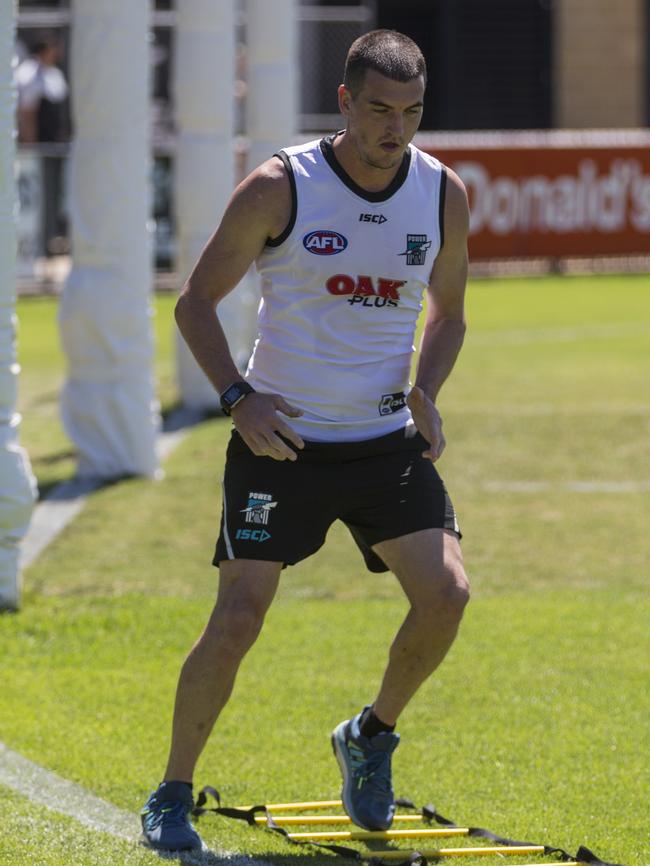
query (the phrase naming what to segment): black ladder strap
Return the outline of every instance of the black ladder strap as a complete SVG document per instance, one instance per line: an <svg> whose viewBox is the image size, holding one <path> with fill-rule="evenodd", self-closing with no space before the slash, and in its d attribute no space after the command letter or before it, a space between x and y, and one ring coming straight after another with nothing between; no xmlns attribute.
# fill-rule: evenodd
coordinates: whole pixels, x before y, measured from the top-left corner
<svg viewBox="0 0 650 866"><path fill-rule="evenodd" d="M236 820L241 820L254 827L262 826L254 819L262 813L266 817L264 828L284 837L291 844L326 850L347 860L361 861L363 854L359 850L345 846L330 844L308 840L297 840L291 838L289 831L275 822L271 813L266 805L256 805L246 809L221 806L220 793L213 786L204 786L199 793L192 814L197 819L208 813L212 813ZM585 846L580 846L575 856L558 847L543 845L545 856L553 855L564 861L576 861L594 866L622 866L601 859ZM429 823L433 821L442 826L449 827L461 826L438 813L432 803L419 808L409 798L397 798L394 805L419 812L425 822ZM467 832L470 837L483 838L501 845L514 847L535 845L540 843L523 842L502 836L484 828L470 827ZM429 860L438 860L433 857L425 857L417 851L409 852L406 859L390 866L426 866ZM376 866L386 863L380 857L362 860ZM209 795L217 802L217 807L206 807Z"/></svg>

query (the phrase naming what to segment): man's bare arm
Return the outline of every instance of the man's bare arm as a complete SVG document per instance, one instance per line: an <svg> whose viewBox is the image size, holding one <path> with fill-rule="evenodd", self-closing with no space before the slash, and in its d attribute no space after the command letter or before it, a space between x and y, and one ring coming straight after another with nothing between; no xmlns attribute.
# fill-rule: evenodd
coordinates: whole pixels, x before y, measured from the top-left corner
<svg viewBox="0 0 650 866"><path fill-rule="evenodd" d="M221 393L231 384L242 379L230 353L215 307L238 283L263 249L267 239L280 235L289 221L291 209L291 192L286 172L279 159L275 158L261 165L236 188L219 226L207 244L183 288L175 309L176 322L193 355L217 391ZM271 456L277 459L295 459L295 452L283 442L278 433L293 442L296 447L302 447L302 441L280 417L278 411L291 417L301 413L286 403L280 395L254 394L247 396L233 411L232 416L236 427L255 454Z"/></svg>
<svg viewBox="0 0 650 866"><path fill-rule="evenodd" d="M37 142L38 138L38 107L29 107L19 106L17 113L18 141L22 144L33 144Z"/></svg>
<svg viewBox="0 0 650 866"><path fill-rule="evenodd" d="M215 307L241 280L252 263L262 250L268 237L273 234L282 216L284 184L289 188L278 159L278 167L273 163L266 163L244 180L234 192L220 224L206 245L182 289L175 311L178 327L196 359L215 388L220 393L233 382L242 378L231 357L220 325L214 314Z"/></svg>
<svg viewBox="0 0 650 866"><path fill-rule="evenodd" d="M417 427L432 447L424 455L435 461L440 455L445 445L440 416L434 404L440 389L452 370L463 342L465 331L464 298L468 267L467 242L469 227L469 209L464 185L456 174L448 169L448 178L444 220L445 235L443 248L436 259L428 289L426 319L420 348L415 387L410 393L408 403Z"/></svg>

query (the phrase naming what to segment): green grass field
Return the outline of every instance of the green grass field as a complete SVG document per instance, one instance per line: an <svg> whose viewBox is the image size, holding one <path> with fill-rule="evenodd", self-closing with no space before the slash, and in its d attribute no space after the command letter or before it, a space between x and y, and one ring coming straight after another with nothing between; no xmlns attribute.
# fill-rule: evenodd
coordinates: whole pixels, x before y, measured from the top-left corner
<svg viewBox="0 0 650 866"><path fill-rule="evenodd" d="M440 400L449 445L439 465L459 513L473 595L458 640L440 670L422 689L399 722L402 742L393 762L396 792L467 824L576 851L580 844L624 866L647 866L650 718L649 662L650 294L647 276L475 281L468 287L468 341ZM219 482L229 422L218 418L195 427L167 462L164 481L131 480L102 490L25 575L24 610L0 617L1 684L0 742L133 814L159 780L166 755L174 688L180 664L211 609L218 573L209 565L220 513ZM344 527L336 525L316 557L284 573L283 584L259 641L243 664L234 694L201 760L196 783L217 786L226 804L338 797L339 775L329 744L330 729L374 696L392 636L406 608L391 576L368 574ZM56 417L57 393L64 375L56 334L54 299L19 302L22 438L44 491L74 471L73 453ZM160 862L154 852L88 829L7 789L0 789L0 866L143 866ZM276 866L323 864L332 857L290 847L279 838L209 816L199 826L210 846L262 857ZM157 370L163 407L174 403L171 297L156 298ZM466 858L466 866L496 864L499 858ZM512 866L537 859L508 857Z"/></svg>

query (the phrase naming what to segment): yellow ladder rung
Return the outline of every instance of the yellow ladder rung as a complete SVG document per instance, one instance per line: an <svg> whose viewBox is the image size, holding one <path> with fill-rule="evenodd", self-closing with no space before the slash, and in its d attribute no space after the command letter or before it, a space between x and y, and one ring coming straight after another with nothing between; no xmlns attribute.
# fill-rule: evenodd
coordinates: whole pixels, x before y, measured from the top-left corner
<svg viewBox="0 0 650 866"><path fill-rule="evenodd" d="M290 839L298 841L312 840L316 841L327 840L351 840L360 841L372 839L394 839L407 838L442 837L463 836L469 833L469 828L436 828L434 829L404 830L372 831L339 831L317 832L302 832L289 834Z"/></svg>
<svg viewBox="0 0 650 866"><path fill-rule="evenodd" d="M323 815L301 816L278 816L272 815L274 822L279 825L304 824L352 824L351 819L346 815ZM396 815L393 819L394 822L421 822L423 819L421 815ZM259 815L254 817L257 823L266 823L266 816Z"/></svg>
<svg viewBox="0 0 650 866"><path fill-rule="evenodd" d="M544 846L490 846L474 848L470 847L456 848L426 849L416 851L424 857L433 859L441 857L494 855L498 854L518 856L524 854L535 854L544 852ZM403 859L408 857L412 852L406 849L396 850L376 851L360 855L363 861L375 859L380 860Z"/></svg>

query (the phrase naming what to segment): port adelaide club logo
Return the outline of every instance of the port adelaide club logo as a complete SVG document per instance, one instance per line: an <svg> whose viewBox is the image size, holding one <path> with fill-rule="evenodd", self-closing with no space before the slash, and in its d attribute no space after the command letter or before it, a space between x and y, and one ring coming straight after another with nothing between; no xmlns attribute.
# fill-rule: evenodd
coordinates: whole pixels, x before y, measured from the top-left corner
<svg viewBox="0 0 650 866"><path fill-rule="evenodd" d="M348 240L341 234L332 230L324 230L320 229L307 233L303 239L303 246L310 253L321 256L331 256L342 252L348 247Z"/></svg>
<svg viewBox="0 0 650 866"><path fill-rule="evenodd" d="M431 246L432 242L428 239L426 234L407 234L407 240L406 249L398 255L405 256L407 265L422 265L425 263L426 253Z"/></svg>
<svg viewBox="0 0 650 866"><path fill-rule="evenodd" d="M271 512L278 504L270 493L254 492L249 492L247 506L239 512L244 515L244 523L257 525L253 527L241 528L237 530L236 535L237 540L250 541L261 543L273 537L264 527L268 525Z"/></svg>

